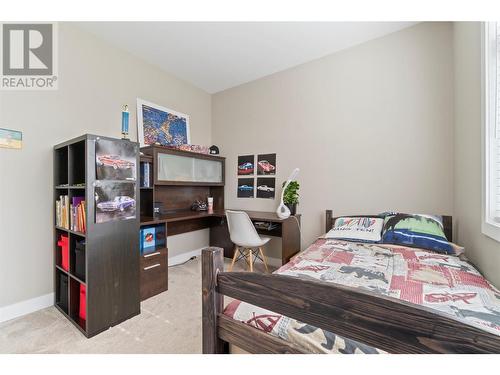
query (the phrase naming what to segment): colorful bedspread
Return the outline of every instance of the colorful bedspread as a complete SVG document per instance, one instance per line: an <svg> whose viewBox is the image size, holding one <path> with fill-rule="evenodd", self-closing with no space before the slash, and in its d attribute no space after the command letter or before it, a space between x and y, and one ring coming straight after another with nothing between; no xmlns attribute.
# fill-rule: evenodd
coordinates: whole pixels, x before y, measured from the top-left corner
<svg viewBox="0 0 500 375"><path fill-rule="evenodd" d="M419 249L390 245L356 243L336 240L318 239L313 245L293 258L290 262L278 269L275 273L283 275L312 278L328 282L361 288L395 298L436 309L487 331L500 335L500 291L496 289L470 264L452 255L445 255ZM309 352L316 353L380 353L380 350L334 334L252 305L238 301L232 301L225 310L226 315L292 343Z"/></svg>

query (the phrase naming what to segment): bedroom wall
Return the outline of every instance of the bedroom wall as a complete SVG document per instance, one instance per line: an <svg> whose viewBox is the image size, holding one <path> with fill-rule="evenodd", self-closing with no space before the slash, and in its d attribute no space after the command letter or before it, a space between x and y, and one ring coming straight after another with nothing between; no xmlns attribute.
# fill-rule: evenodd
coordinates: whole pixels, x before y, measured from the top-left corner
<svg viewBox="0 0 500 375"><path fill-rule="evenodd" d="M52 221L53 216L52 189L52 146L63 141L85 133L92 133L120 137L121 108L124 103L128 103L131 110L131 129L136 129L135 106L137 97L189 114L192 142L211 145L211 96L204 92L125 52L108 45L92 35L66 23L60 23L59 28L59 89L55 91L0 92L0 127L22 130L24 139L22 150L0 149L0 316L4 306L41 296L46 296L33 302L50 301L53 280ZM175 256L180 252L205 246L208 242L207 230L194 233L188 238L172 238L169 244L170 255ZM136 133L130 137L136 140Z"/></svg>
<svg viewBox="0 0 500 375"><path fill-rule="evenodd" d="M455 151L454 178L455 193L454 198L454 215L456 223L456 241L465 247L467 256L496 287L500 287L500 243L481 233L481 201L482 193L481 180L481 65L481 24L477 22L459 22L454 24L455 90L455 122L454 143Z"/></svg>
<svg viewBox="0 0 500 375"><path fill-rule="evenodd" d="M453 212L453 152L453 39L451 23L423 23L318 60L212 95L212 138L227 158L226 179L226 207L257 210L275 210L279 200L244 199L236 197L237 182L236 173L238 155L277 152L277 181L284 181L294 167L302 168L298 179L301 184L299 212L303 214L302 239L303 248L324 231L324 209L332 208L336 214L375 213L387 210L449 214ZM274 240L269 252L272 258L278 258L278 240Z"/></svg>

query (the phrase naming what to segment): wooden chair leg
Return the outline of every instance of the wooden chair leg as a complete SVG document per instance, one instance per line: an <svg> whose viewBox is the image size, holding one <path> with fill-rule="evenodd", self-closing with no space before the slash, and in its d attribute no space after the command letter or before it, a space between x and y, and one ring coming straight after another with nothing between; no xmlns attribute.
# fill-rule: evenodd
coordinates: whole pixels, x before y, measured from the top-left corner
<svg viewBox="0 0 500 375"><path fill-rule="evenodd" d="M231 272L232 271L236 260L239 253L239 247L237 246L235 246L233 258L231 264L229 268L229 272Z"/></svg>
<svg viewBox="0 0 500 375"><path fill-rule="evenodd" d="M253 264L252 253L252 249L248 249L248 254L249 264L250 272L253 272Z"/></svg>
<svg viewBox="0 0 500 375"><path fill-rule="evenodd" d="M264 252L262 248L263 247L259 247L259 251L261 256L267 273L269 273L268 265L267 264L267 260L264 254Z"/></svg>

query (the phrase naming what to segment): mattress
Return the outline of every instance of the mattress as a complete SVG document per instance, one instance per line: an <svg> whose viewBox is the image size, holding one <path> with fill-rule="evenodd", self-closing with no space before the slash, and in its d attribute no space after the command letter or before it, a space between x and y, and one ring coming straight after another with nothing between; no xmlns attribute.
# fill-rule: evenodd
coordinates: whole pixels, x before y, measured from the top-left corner
<svg viewBox="0 0 500 375"><path fill-rule="evenodd" d="M312 279L359 288L437 310L492 333L500 335L500 291L491 285L470 263L461 260L453 255L446 255L420 249L393 245L371 244L325 239L319 239L307 249L295 256L291 261L273 273L277 274ZM341 353L345 354L362 353L371 354L384 353L381 350L337 335L273 312L236 300L228 305L224 312L227 316L294 344L307 352L316 353Z"/></svg>

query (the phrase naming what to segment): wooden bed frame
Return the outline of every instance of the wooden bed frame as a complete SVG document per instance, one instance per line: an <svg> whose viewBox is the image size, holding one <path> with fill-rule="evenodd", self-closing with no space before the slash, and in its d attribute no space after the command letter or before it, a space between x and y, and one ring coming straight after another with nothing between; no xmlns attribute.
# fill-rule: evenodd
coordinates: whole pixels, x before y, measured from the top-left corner
<svg viewBox="0 0 500 375"><path fill-rule="evenodd" d="M202 306L203 354L229 353L229 343L251 353L305 353L302 349L293 344L223 315L223 296L231 297L264 308L347 338L352 339L391 353L500 353L500 337L435 310L357 288L275 274L260 274L245 272L224 272L223 248L205 248L202 253ZM446 235L451 241L452 233L452 217L443 216ZM335 220L329 209L326 213L326 230L330 229Z"/></svg>

